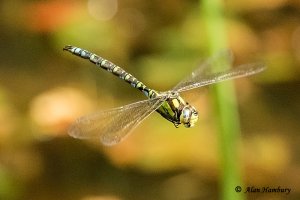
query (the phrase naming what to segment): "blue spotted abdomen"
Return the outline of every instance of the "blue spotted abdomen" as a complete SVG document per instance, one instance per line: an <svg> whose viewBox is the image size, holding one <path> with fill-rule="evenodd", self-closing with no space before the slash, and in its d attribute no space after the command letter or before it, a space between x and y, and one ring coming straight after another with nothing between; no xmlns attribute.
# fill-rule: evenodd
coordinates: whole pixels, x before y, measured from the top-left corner
<svg viewBox="0 0 300 200"><path fill-rule="evenodd" d="M66 50L80 57L85 59L89 59L91 62L113 74L128 83L133 87L136 88L144 93L148 98L152 98L158 95L156 91L149 88L144 84L132 75L130 74L120 67L109 61L101 57L86 50L76 47L69 45L64 47L64 50Z"/></svg>

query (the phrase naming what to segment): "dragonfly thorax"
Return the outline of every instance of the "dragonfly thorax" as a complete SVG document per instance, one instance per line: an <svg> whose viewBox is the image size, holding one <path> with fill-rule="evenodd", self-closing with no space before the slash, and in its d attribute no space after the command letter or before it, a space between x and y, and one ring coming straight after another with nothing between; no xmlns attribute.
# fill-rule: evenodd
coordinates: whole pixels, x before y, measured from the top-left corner
<svg viewBox="0 0 300 200"><path fill-rule="evenodd" d="M194 107L190 105L186 102L184 100L177 92L169 91L165 93L161 93L161 95L165 95L168 97L165 101L157 110L162 116L171 122L177 127L181 124L182 124L186 127L193 127L197 121L198 119L198 113Z"/></svg>

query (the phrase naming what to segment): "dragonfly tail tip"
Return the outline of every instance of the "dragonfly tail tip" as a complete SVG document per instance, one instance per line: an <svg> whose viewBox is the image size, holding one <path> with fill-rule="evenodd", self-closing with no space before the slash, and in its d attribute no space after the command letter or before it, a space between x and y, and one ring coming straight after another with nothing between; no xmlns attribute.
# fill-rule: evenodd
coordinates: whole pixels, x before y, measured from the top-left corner
<svg viewBox="0 0 300 200"><path fill-rule="evenodd" d="M68 51L74 47L71 45L67 45L62 49Z"/></svg>

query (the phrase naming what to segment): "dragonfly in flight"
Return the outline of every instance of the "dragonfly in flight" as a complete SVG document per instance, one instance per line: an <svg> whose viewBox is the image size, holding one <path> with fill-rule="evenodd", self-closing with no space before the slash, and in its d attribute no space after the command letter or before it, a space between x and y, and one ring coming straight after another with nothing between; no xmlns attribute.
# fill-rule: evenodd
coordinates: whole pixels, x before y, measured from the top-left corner
<svg viewBox="0 0 300 200"><path fill-rule="evenodd" d="M186 78L179 82L175 87L168 91L164 92L159 92L149 88L143 83L120 67L101 57L84 49L69 45L66 45L63 49L75 55L88 60L97 66L106 70L128 83L133 87L141 91L149 99L136 102L131 104L116 108L101 111L85 116L78 118L70 127L68 131L70 136L81 139L95 138L99 138L104 145L114 145L120 142L136 127L146 118L152 113L156 111L163 117L174 124L177 127L182 124L188 128L194 126L198 119L198 113L196 109L182 98L179 93L189 90L212 84L231 79L252 75L263 71L265 68L264 64L260 63L245 64L219 72L212 72L213 66L217 65L220 60L226 61L227 65L231 65L232 59L231 51L225 51L215 55L205 61Z"/></svg>

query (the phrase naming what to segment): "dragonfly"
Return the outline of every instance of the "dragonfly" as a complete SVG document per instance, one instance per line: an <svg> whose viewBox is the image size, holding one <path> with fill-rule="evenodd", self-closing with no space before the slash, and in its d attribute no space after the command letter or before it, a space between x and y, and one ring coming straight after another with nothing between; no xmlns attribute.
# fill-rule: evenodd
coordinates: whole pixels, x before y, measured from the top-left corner
<svg viewBox="0 0 300 200"><path fill-rule="evenodd" d="M106 110L96 112L79 118L71 125L68 131L69 135L75 138L81 139L98 138L105 145L109 146L117 144L125 139L129 134L135 128L145 119L151 114L156 111L163 117L178 127L182 125L187 128L193 127L196 123L198 119L198 111L180 96L182 92L228 80L252 75L263 71L266 66L262 63L258 63L244 64L237 67L215 72L212 70L215 65L219 65L220 60L226 61L224 63L230 66L232 62L232 54L229 50L221 52L207 59L187 77L181 81L174 87L170 90L164 92L160 92L150 88L119 66L99 56L84 49L70 45L67 45L62 49L75 55L88 60L97 66L111 73L128 83L133 87L143 92L147 99L123 106Z"/></svg>

